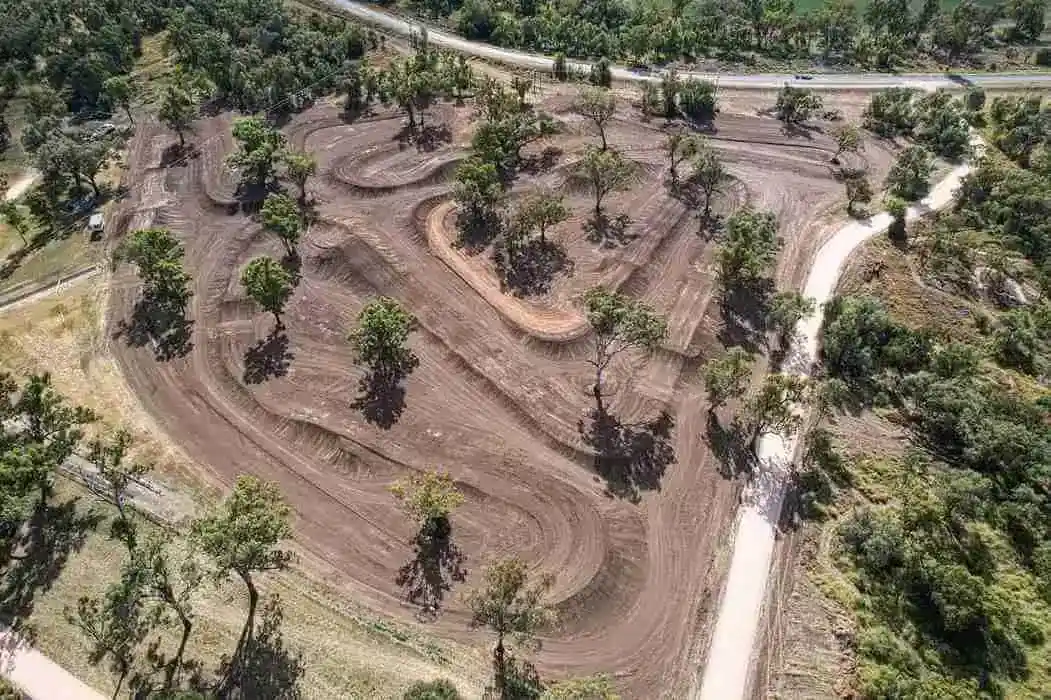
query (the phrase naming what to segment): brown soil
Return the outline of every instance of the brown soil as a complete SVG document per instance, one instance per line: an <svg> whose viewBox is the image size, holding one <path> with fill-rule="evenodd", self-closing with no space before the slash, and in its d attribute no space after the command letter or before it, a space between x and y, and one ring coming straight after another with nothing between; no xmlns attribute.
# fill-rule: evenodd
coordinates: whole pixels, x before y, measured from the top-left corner
<svg viewBox="0 0 1051 700"><path fill-rule="evenodd" d="M452 247L447 202L452 169L465 152L469 109L444 106L429 114L429 124L447 123L454 140L425 153L397 141L403 119L387 114L345 125L334 108L320 106L291 120L285 130L293 144L317 154L320 173L309 186L318 216L301 243L302 277L286 312L288 372L263 382L245 381L245 352L270 333L272 320L247 301L237 281L242 264L257 254L280 256L280 246L240 209L223 157L232 147L226 115L198 124L196 157L164 167L162 157L174 138L155 124L141 124L129 155L131 192L120 213L121 233L150 225L167 226L183 238L195 285L192 351L168 362L116 338L112 346L129 384L161 425L215 479L227 484L246 471L278 482L296 511L299 542L336 585L378 612L410 620L417 614L394 579L411 556L411 527L386 490L391 481L417 469L449 470L468 498L453 518L455 542L467 556L468 582L454 585L432 630L453 639L475 639L459 596L489 558L517 554L539 572L552 573L560 622L535 658L544 674L614 673L627 698L685 697L703 653L697 643L708 623L706 598L719 586L715 552L727 537L739 485L722 478L705 440L706 405L696 370L702 357L719 352L721 323L712 274L713 244L697 235L697 218L666 193L660 120L645 125L628 113L610 128L610 142L641 165L642 181L632 191L608 197L609 213L629 215L633 241L607 248L586 240L587 197L569 195L575 217L551 232L575 262L572 275L557 278L544 296L522 299L500 292L488 252L471 255ZM664 409L673 417L674 462L637 503L609 495L577 426L591 408L589 342L577 299L597 282L645 299L669 318L670 338L653 357L621 357L609 371L610 411L625 423L649 420ZM784 285L799 283L843 188L830 175L831 139L819 131L789 138L772 119L727 114L711 136L735 180L714 209L723 214L745 201L777 211L785 244L777 278ZM405 408L398 421L385 431L351 408L360 375L345 337L364 302L380 293L400 299L420 322L411 342L421 363L405 384ZM567 167L594 138L557 100L547 106L567 122L566 133L552 140L564 153L549 170L519 178L514 196L540 185L561 188ZM109 325L128 319L140 293L133 269L126 265L115 274ZM867 156L878 177L889 158L883 148L871 144Z"/></svg>

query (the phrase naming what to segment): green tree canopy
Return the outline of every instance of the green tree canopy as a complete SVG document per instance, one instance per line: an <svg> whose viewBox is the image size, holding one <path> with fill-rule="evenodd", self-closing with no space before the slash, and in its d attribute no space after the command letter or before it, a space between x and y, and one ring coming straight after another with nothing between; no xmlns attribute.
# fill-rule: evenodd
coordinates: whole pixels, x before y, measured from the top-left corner
<svg viewBox="0 0 1051 700"><path fill-rule="evenodd" d="M301 235L303 227L302 214L295 200L285 194L273 193L266 197L260 211L260 217L265 228L276 235L282 242L289 257L294 257L298 255L296 247Z"/></svg>
<svg viewBox="0 0 1051 700"><path fill-rule="evenodd" d="M933 159L925 147L915 146L910 146L900 153L886 178L886 185L890 193L907 201L914 201L923 197L928 192L930 176L933 170Z"/></svg>
<svg viewBox="0 0 1051 700"><path fill-rule="evenodd" d="M382 297L367 303L359 315L357 326L349 336L359 362L367 365L373 374L390 379L400 378L415 368L420 360L408 346L408 338L415 320L395 299Z"/></svg>
<svg viewBox="0 0 1051 700"><path fill-rule="evenodd" d="M234 138L239 144L239 149L228 157L228 164L239 171L244 185L259 187L266 187L274 179L277 165L284 157L286 144L284 136L260 117L244 117L235 120L232 131Z"/></svg>
<svg viewBox="0 0 1051 700"><path fill-rule="evenodd" d="M777 225L774 213L767 211L759 211L747 206L738 210L727 219L724 239L718 251L719 276L725 287L756 285L768 275L775 262L780 243L777 233Z"/></svg>
<svg viewBox="0 0 1051 700"><path fill-rule="evenodd" d="M273 314L278 328L282 327L281 315L285 306L293 291L293 280L291 274L276 260L268 256L261 256L250 261L241 273L241 282L248 295L265 310Z"/></svg>
<svg viewBox="0 0 1051 700"><path fill-rule="evenodd" d="M709 413L713 413L732 399L743 398L747 388L747 381L751 374L755 356L740 347L735 346L728 349L723 356L708 360L702 367L701 375L707 392L709 403Z"/></svg>
<svg viewBox="0 0 1051 700"><path fill-rule="evenodd" d="M484 585L471 592L466 599L467 606L471 613L471 628L487 627L498 636L494 651L495 679L496 690L503 698L503 690L507 683L509 666L504 642L511 636L519 645L533 645L536 632L553 620L553 612L543 603L543 598L554 582L550 576L543 577L538 581L531 583L524 563L515 557L494 562L484 569Z"/></svg>
<svg viewBox="0 0 1051 700"><path fill-rule="evenodd" d="M589 146L582 160L575 165L574 176L576 186L588 189L592 193L595 202L594 213L597 221L603 219L602 203L608 194L627 188L636 176L637 170L635 164L625 158L620 152L613 149L603 150Z"/></svg>
<svg viewBox="0 0 1051 700"><path fill-rule="evenodd" d="M610 90L604 88L586 87L581 91L575 106L577 112L592 123L599 133L601 141L601 150L607 150L606 126L613 117L616 109L616 101L615 94Z"/></svg>
<svg viewBox="0 0 1051 700"><path fill-rule="evenodd" d="M814 112L822 108L823 102L822 97L809 89L796 87L786 83L779 92L775 106L775 113L778 119L789 125L797 125L806 122Z"/></svg>
<svg viewBox="0 0 1051 700"><path fill-rule="evenodd" d="M597 371L593 391L601 409L601 388L603 373L616 355L631 348L651 350L663 341L667 333L667 321L642 302L631 299L617 292L612 292L598 286L587 292L584 299L589 323L594 331L595 355L590 361Z"/></svg>

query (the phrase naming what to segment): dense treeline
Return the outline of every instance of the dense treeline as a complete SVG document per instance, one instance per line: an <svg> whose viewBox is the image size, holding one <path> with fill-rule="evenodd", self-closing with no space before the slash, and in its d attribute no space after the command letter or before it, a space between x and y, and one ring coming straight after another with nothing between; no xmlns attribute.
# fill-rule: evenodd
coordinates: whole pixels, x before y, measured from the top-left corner
<svg viewBox="0 0 1051 700"><path fill-rule="evenodd" d="M606 57L657 63L714 56L737 61L754 52L781 59L814 57L884 69L922 53L950 63L973 55L985 46L1009 42L1032 43L1044 28L1045 0L1017 0L1003 7L965 0L950 10L931 0L916 8L905 0L874 0L863 9L848 0L827 0L821 7L798 13L794 0L645 0L641 2L561 0L504 2L489 0L414 0L415 9L430 17L447 18L466 37L486 40L501 45L586 58ZM1009 29L996 29L996 23L1004 19L1013 22Z"/></svg>
<svg viewBox="0 0 1051 700"><path fill-rule="evenodd" d="M913 232L923 271L931 284L943 284L959 293L993 302L992 310L978 318L979 342L965 342L906 326L894 319L880 300L866 296L839 297L828 305L823 331L823 361L831 379L829 396L843 396L845 391L864 404L893 408L914 436L913 449L895 468L879 471L881 497L853 511L838 526L845 566L858 592L858 632L855 640L861 695L870 698L1003 698L1033 687L1037 650L1045 644L1051 612L1051 504L1048 500L1051 469L1051 417L1045 391L1037 383L1006 374L1005 369L1038 376L1046 372L1051 354L1051 307L1032 290L1047 283L1047 196L1051 183L1040 169L1051 130L1046 109L1037 98L1009 97L995 99L985 114L995 148L982 158L959 192L955 209ZM808 499L828 500L852 478L823 431L810 438L802 476ZM1001 285L1025 286L1031 298L1000 294L990 287L995 271Z"/></svg>
<svg viewBox="0 0 1051 700"><path fill-rule="evenodd" d="M377 36L338 18L316 14L304 16L291 13L281 0L222 0L215 2L198 0L180 4L170 15L168 44L181 66L205 75L214 87L218 97L229 99L236 107L246 111L274 108L292 111L306 105L314 97L331 92L338 86L354 62L361 59L370 44L376 46Z"/></svg>

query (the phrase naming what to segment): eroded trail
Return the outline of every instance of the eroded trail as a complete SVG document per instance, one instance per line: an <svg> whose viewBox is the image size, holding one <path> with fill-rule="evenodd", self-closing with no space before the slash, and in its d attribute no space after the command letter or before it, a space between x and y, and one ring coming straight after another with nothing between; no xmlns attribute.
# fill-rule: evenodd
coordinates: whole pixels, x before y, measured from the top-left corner
<svg viewBox="0 0 1051 700"><path fill-rule="evenodd" d="M160 163L172 138L154 125L141 125L129 156L133 189L118 218L121 232L149 225L167 225L183 239L194 284L192 348L174 360L158 361L150 343L139 348L118 337L112 345L130 385L157 420L218 482L229 485L243 471L277 481L296 512L296 534L305 552L333 583L377 611L411 621L419 611L396 580L412 556L411 527L386 490L392 480L419 469L450 471L468 499L454 517L454 542L465 556L468 582L452 581L433 629L446 637L481 639L468 631L459 595L489 559L514 554L557 578L553 594L561 615L535 659L544 674L614 673L628 698L682 697L689 692L712 590L717 588L716 549L727 536L739 485L722 478L704 439L706 408L696 372L698 360L719 346L720 320L713 298L712 245L695 233L697 222L662 185L661 133L630 123L612 129L611 142L625 145L646 174L641 185L610 202L613 212L631 214L631 241L604 248L585 236L586 196L569 197L575 216L552 234L564 245L575 267L541 295L525 300L499 292L488 253L472 255L451 246L451 217L441 213L454 165L465 155L462 137L426 152L397 142L402 120L387 117L345 124L332 109L318 108L297 117L285 128L292 143L318 154L319 174L310 187L318 217L300 244L302 277L285 314L286 333L272 336L271 320L246 299L237 281L242 264L258 254L280 255L280 245L243 212L222 158L230 149L228 118L216 117L201 125L199 155L167 167ZM624 356L609 371L610 412L633 427L666 412L672 425L665 458L645 464L635 486L639 499L611 495L582 430L592 405L588 333L579 310L579 296L596 282L620 287L668 314L672 333L664 348L649 358ZM823 136L803 145L782 136L773 120L727 117L715 139L735 180L716 210L727 212L746 200L778 211L786 244L781 276L807 262L815 243L806 234L838 198L841 187L828 176L829 140ZM419 320L412 342L421 364L405 384L404 407L393 426L378 426L353 407L360 376L345 338L363 304L376 294L397 297ZM575 154L590 137L571 130L557 140L566 155L548 169L521 178L516 194L540 185L559 187ZM129 318L139 294L133 271L124 267L115 274L110 323ZM442 106L428 120L458 126L468 110ZM764 144L746 153L739 144L750 137Z"/></svg>

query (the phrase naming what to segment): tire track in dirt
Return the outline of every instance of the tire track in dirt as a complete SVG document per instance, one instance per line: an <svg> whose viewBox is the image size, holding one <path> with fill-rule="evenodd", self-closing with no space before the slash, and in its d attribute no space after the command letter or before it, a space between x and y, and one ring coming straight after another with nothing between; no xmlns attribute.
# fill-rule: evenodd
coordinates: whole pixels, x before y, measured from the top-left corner
<svg viewBox="0 0 1051 700"><path fill-rule="evenodd" d="M373 609L411 621L414 612L393 580L410 555L411 528L385 489L394 478L434 466L448 470L468 497L454 518L455 539L467 554L472 581L487 558L516 552L536 570L556 574L553 599L563 616L536 659L545 674L613 672L628 698L683 697L704 642L708 598L718 586L717 550L730 522L738 486L719 477L703 439L706 417L702 391L693 375L699 335L709 333L712 246L697 238L689 211L664 193L657 130L613 126L611 142L628 144L647 175L640 187L610 200L611 214L628 213L639 236L619 248L597 248L582 231L586 197L568 195L575 216L552 232L576 262L575 274L557 279L548 295L520 302L509 297L485 303L475 288L492 264L484 255L464 256L449 246L448 215L437 216L453 164L463 153L462 109L441 108L456 140L425 154L391 145L400 135L399 119L346 123L331 108L319 107L294 118L286 128L292 143L317 153L320 174L308 187L316 200L317 220L302 242L302 278L284 315L292 358L287 374L260 384L245 384L243 353L270 330L270 320L247 302L236 278L247 258L280 250L241 209L222 161L231 144L228 137L207 138L196 158L168 170L160 186L134 182L122 216L152 211L183 238L197 291L192 303L196 345L188 356L160 364L148 351L113 342L119 364L145 407L219 481L229 484L240 471L278 481L297 514L296 535L304 548L329 567L336 584ZM580 313L577 299L598 280L619 286L668 313L671 331L667 347L648 358L626 354L609 369L610 408L625 421L648 420L664 409L672 419L675 456L659 486L635 504L606 496L577 427L591 403L587 336L536 337L539 323L511 324L504 309L512 301L548 314ZM727 141L716 143L740 185L728 194L727 207L746 196L779 211L789 266L812 245L804 229L839 187L822 179L825 140L806 147L762 145L750 159L730 139L766 138L769 124L735 117L719 127ZM399 421L387 430L368 424L350 407L360 375L344 337L362 305L377 293L397 297L419 320L412 342L421 364L406 383L406 406ZM143 126L136 137L132 173L158 168L157 146L172 140L155 126ZM544 184L557 187L584 139L567 134L553 140L569 154L554 171L522 176L516 190ZM127 317L138 292L130 269L119 270L109 310L111 323ZM472 639L461 603L452 594L434 630L451 638ZM439 255L460 254L474 284L431 252L437 240ZM202 121L199 136L228 133L227 117ZM795 189L801 183L818 189L804 202ZM432 222L440 225L441 239L430 236Z"/></svg>

